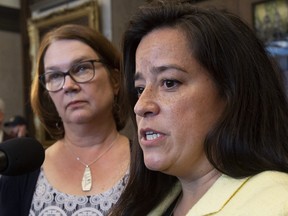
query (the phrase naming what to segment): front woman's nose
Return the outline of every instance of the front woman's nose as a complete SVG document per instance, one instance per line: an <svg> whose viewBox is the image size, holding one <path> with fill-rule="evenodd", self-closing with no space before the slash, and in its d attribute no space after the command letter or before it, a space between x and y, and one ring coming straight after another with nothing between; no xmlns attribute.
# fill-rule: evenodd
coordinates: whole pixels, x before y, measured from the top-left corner
<svg viewBox="0 0 288 216"><path fill-rule="evenodd" d="M159 107L157 101L156 95L153 93L152 89L145 88L135 105L134 107L134 111L137 116L146 117L153 116L159 113Z"/></svg>

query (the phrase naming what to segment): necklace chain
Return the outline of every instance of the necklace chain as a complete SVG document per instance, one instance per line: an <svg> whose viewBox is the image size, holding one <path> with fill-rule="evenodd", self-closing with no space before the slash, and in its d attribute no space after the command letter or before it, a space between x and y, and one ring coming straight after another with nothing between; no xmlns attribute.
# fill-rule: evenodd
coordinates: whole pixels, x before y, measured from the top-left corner
<svg viewBox="0 0 288 216"><path fill-rule="evenodd" d="M81 182L82 187L82 191L85 192L89 191L92 189L92 185L93 181L92 180L92 175L90 167L93 164L97 161L105 154L110 150L118 138L119 137L119 133L118 132L116 137L111 143L106 150L99 155L96 159L89 164L87 164L82 161L81 161L80 157L76 155L68 145L64 142L64 144L76 158L81 164L85 166L85 168L82 179L82 184Z"/></svg>
<svg viewBox="0 0 288 216"><path fill-rule="evenodd" d="M110 150L113 146L115 142L118 138L119 137L119 133L117 133L117 136L115 138L111 143L108 148L104 151L93 161L89 164L84 163L80 158L80 157L76 155L68 145L64 142L67 147L71 153L75 156L77 161L78 161L83 165L86 167L89 167L96 162Z"/></svg>

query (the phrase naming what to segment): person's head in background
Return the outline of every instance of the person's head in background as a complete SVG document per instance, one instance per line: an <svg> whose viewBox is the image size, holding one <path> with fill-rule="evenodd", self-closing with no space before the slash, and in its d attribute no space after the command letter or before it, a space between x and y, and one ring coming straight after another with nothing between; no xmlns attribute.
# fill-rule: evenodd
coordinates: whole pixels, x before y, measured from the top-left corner
<svg viewBox="0 0 288 216"><path fill-rule="evenodd" d="M48 48L62 41L70 41L84 44L90 47L96 53L97 57L93 57L93 59L80 59L76 59L74 63L77 63L85 60L86 63L90 64L97 69L101 63L108 70L109 82L113 89L115 97L113 99L112 97L113 103L112 111L118 132L125 126L127 118L127 104L125 99L123 86L120 84L123 78L121 73L119 73L120 61L120 56L118 52L104 36L100 34L96 34L93 30L83 26L70 24L57 29L47 34L42 42L38 56L35 77L45 74L45 62L46 52ZM48 91L44 86L40 84L38 79L36 77L32 84L31 99L32 106L34 111L52 137L59 139L63 138L65 132L63 127L61 114L57 108L57 104L51 101L51 95L55 95L58 91L62 89L61 85L59 89ZM45 85L45 80L49 77L42 76L41 82ZM108 92L104 92L103 97ZM65 76L65 80L67 80L67 76ZM99 86L98 89L102 90ZM89 82L89 80L84 82Z"/></svg>
<svg viewBox="0 0 288 216"><path fill-rule="evenodd" d="M134 215L144 215L157 205L174 182L173 179L153 171L158 171L178 178L182 184L206 175L215 176L222 173L234 178L253 176L266 170L288 171L287 162L288 118L287 99L284 88L282 76L267 54L262 43L248 26L236 16L227 12L214 9L200 9L188 3L178 4L159 0L141 8L132 18L123 39L123 65L132 107L136 115L139 144L134 146L130 181L120 201L115 215L126 215L122 212Z"/></svg>
<svg viewBox="0 0 288 216"><path fill-rule="evenodd" d="M9 120L4 123L4 126L5 128L9 134L10 135L14 137L24 137L29 136L28 131L28 126L27 122L25 118L19 115L18 115L11 117Z"/></svg>

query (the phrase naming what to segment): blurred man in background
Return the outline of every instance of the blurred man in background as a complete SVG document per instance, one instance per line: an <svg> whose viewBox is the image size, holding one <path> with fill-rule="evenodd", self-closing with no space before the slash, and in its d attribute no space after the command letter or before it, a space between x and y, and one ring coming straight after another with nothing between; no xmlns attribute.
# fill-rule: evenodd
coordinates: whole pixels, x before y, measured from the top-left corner
<svg viewBox="0 0 288 216"><path fill-rule="evenodd" d="M7 130L10 136L15 137L27 137L29 136L28 131L28 127L26 119L24 117L17 115L12 117L8 120L8 121L4 123L4 127L8 129Z"/></svg>

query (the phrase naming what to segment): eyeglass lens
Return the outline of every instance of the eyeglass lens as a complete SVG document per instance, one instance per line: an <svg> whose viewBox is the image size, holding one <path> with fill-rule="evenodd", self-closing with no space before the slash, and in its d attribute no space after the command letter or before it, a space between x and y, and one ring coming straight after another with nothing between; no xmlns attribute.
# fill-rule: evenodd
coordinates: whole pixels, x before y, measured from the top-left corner
<svg viewBox="0 0 288 216"><path fill-rule="evenodd" d="M69 71L65 72L58 71L45 73L43 79L42 77L42 82L47 90L50 91L56 91L60 90L63 86L65 82L65 77L69 74L72 79L72 80L78 83L84 83L90 81L94 76L94 64L92 64L96 61L86 61L72 66Z"/></svg>

